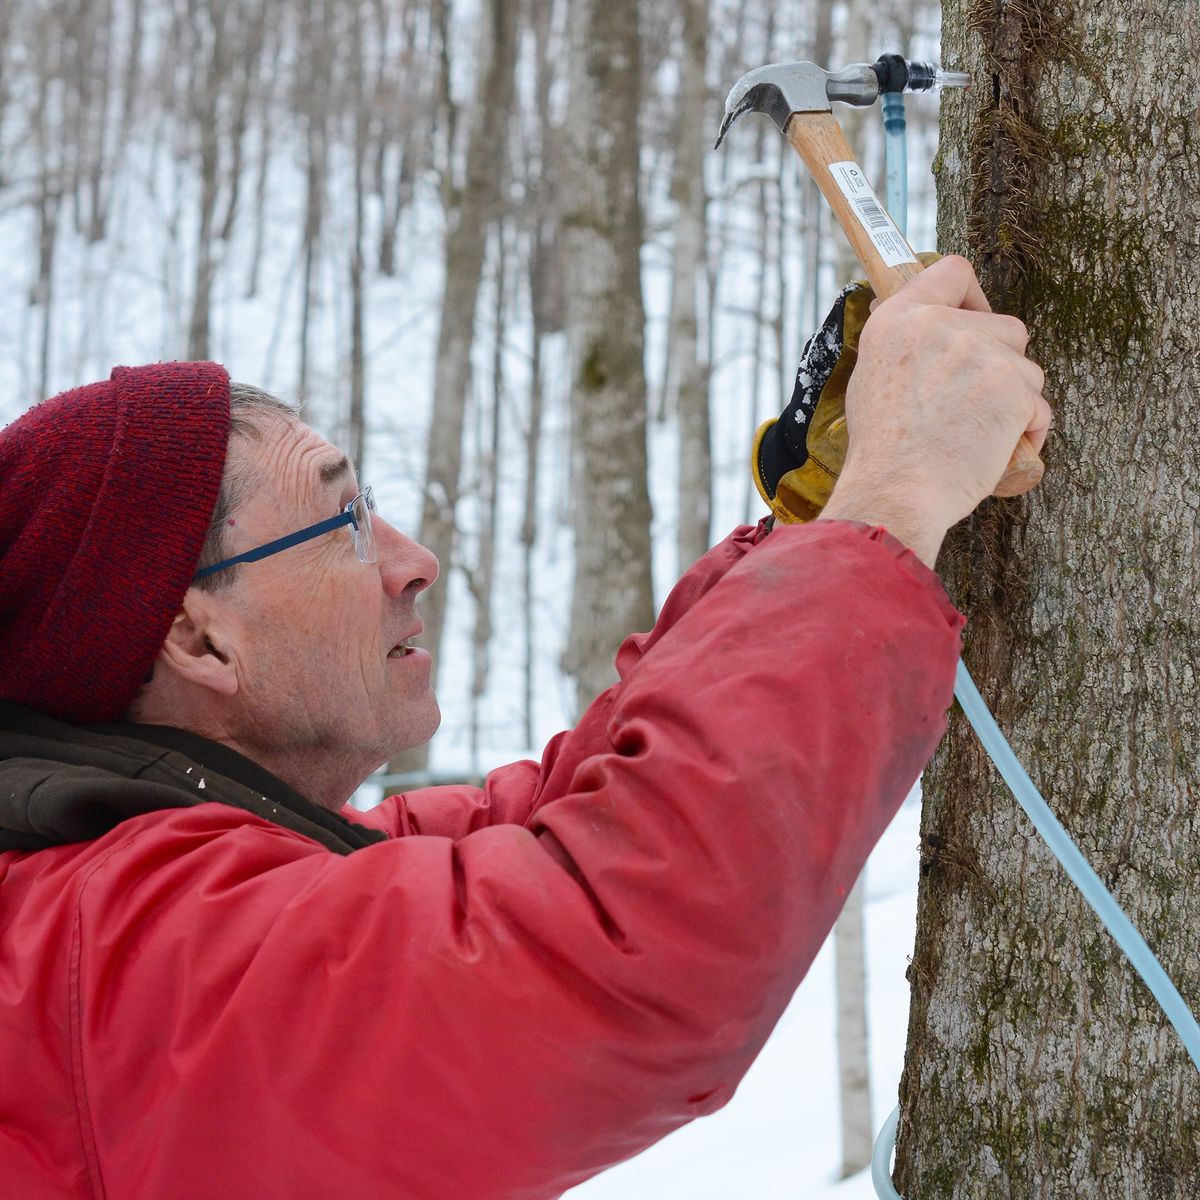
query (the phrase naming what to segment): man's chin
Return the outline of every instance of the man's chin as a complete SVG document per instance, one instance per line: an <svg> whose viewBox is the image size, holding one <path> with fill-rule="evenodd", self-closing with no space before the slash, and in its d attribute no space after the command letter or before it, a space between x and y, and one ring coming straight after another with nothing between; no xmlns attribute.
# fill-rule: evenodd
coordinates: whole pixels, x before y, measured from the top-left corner
<svg viewBox="0 0 1200 1200"><path fill-rule="evenodd" d="M437 701L431 690L422 700L405 705L403 728L398 731L393 757L398 754L425 744L431 740L441 724L441 712Z"/></svg>

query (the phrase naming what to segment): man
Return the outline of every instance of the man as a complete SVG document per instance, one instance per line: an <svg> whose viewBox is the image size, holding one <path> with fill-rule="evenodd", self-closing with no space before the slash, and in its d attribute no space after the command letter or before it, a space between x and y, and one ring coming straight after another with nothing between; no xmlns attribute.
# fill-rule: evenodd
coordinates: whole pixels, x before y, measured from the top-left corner
<svg viewBox="0 0 1200 1200"><path fill-rule="evenodd" d="M438 721L415 601L437 574L432 555L377 517L341 453L271 402L242 395L231 436L228 379L214 363L132 368L33 410L0 435L0 1176L13 1197L403 1197L423 1200L551 1197L728 1100L815 955L864 860L943 732L962 624L931 570L944 532L992 491L1022 430L1040 447L1050 418L1019 321L990 314L968 263L947 258L880 307L865 330L847 403L852 449L828 507L812 525L738 530L683 576L650 633L629 638L617 657L621 677L541 759L494 771L483 790L447 787L392 798L365 816L343 807L357 784L391 753L429 737Z"/></svg>

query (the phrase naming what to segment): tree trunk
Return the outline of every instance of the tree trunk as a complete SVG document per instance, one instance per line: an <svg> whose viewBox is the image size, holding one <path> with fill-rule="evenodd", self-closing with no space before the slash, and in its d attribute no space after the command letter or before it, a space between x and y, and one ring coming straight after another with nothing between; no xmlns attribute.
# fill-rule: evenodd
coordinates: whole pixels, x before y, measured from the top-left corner
<svg viewBox="0 0 1200 1200"><path fill-rule="evenodd" d="M276 126L275 107L275 88L283 49L284 39L276 33L269 38L269 56L264 57L262 75L259 81L257 143L259 158L255 174L254 203L254 235L244 297L248 299L257 297L266 233L268 185L274 147L273 136Z"/></svg>
<svg viewBox="0 0 1200 1200"><path fill-rule="evenodd" d="M535 744L535 551L539 533L538 506L541 483L540 461L545 397L543 374L543 338L555 320L548 317L556 290L550 284L552 256L558 233L555 223L557 206L551 192L551 182L556 176L555 148L557 143L550 102L551 87L559 71L553 33L556 0L532 0L528 16L534 39L534 87L535 109L523 152L527 254L526 266L531 332L529 401L524 432L524 465L521 530L522 564L521 568L523 664L523 745L533 748Z"/></svg>
<svg viewBox="0 0 1200 1200"><path fill-rule="evenodd" d="M866 1007L866 969L864 903L864 876L860 875L835 923L834 934L836 968L837 1040L842 1161L841 1176L845 1178L855 1174L869 1164L874 1141L871 1108L868 1031Z"/></svg>
<svg viewBox="0 0 1200 1200"><path fill-rule="evenodd" d="M442 566L442 580L422 598L425 644L434 654L434 682L439 675L451 567L456 544L455 511L459 495L463 429L467 397L471 382L471 356L477 300L489 226L499 209L506 176L508 129L514 91L518 5L508 0L489 0L484 7L480 75L470 121L465 182L448 204L445 261L445 285L438 337L433 400L419 541L435 554ZM397 773L423 769L427 758L427 746L418 746L394 759L389 769Z"/></svg>
<svg viewBox="0 0 1200 1200"><path fill-rule="evenodd" d="M311 362L310 345L313 311L317 304L317 263L323 232L328 174L331 103L330 92L334 53L330 0L304 0L300 14L300 31L305 79L298 87L298 110L302 114L305 131L305 159L306 177L303 234L300 329L298 343L297 399L302 407L308 402Z"/></svg>
<svg viewBox="0 0 1200 1200"><path fill-rule="evenodd" d="M38 28L39 47L36 107L33 116L34 141L37 160L38 187L35 202L38 247L36 276L29 298L31 304L41 308L37 377L35 395L40 398L46 396L49 387L51 348L55 299L54 280L54 263L59 234L59 221L63 197L64 154L61 140L56 134L64 114L55 97L62 94L54 85L54 72L59 63L43 40L45 28Z"/></svg>
<svg viewBox="0 0 1200 1200"><path fill-rule="evenodd" d="M1200 205L1196 97L1200 90L1200 10L1177 0L1044 0L1036 4L946 2L944 60L971 72L976 87L945 99L940 172L942 248L966 252L978 263L994 306L1022 316L1034 331L1031 352L1045 367L1057 429L1046 448L1046 480L1026 499L990 503L948 539L940 567L953 597L968 614L965 660L1045 797L1161 959L1193 1010L1200 1006L1200 958L1194 950L1200 907L1195 775L1200 752L1200 559L1197 555L1200 449L1194 431L1200 411ZM1200 1079L1155 1003L1019 811L958 713L925 778L919 917L897 1170L898 1189L911 1200L1072 1197L1160 1200L1200 1196Z"/></svg>
<svg viewBox="0 0 1200 1200"><path fill-rule="evenodd" d="M843 1178L856 1173L869 1164L874 1141L870 1086L869 1032L866 1015L866 939L863 880L861 875L833 929L837 967L837 1043ZM856 62L872 59L876 11L863 0L845 0L841 62ZM851 109L837 114L852 150L872 181L880 179L871 147L879 142L869 134L879 123L879 111L874 108L863 110ZM837 287L864 275L863 269L837 222L827 213L827 228L834 229ZM818 192L812 201L824 207L827 203ZM828 12L825 27L820 30L821 37L829 37Z"/></svg>
<svg viewBox="0 0 1200 1200"><path fill-rule="evenodd" d="M827 204L814 179L810 177L805 186L805 210L810 219L807 223L808 246L805 264L805 276L807 287L803 312L802 328L811 331L819 327L824 315L821 310L821 277L826 258L826 230L836 223L827 211ZM837 0L816 0L812 39L812 61L821 66L831 65L833 38L833 11ZM838 112L839 122L844 116L843 112Z"/></svg>
<svg viewBox="0 0 1200 1200"><path fill-rule="evenodd" d="M491 642L493 635L492 611L499 515L500 464L502 460L501 419L505 403L504 344L508 326L508 265L505 224L501 219L495 229L496 261L491 404L488 414L487 442L479 447L480 464L481 522L477 561L474 568L472 592L475 608L472 648L470 755L472 772L482 773L480 755L482 710L489 683Z"/></svg>
<svg viewBox="0 0 1200 1200"><path fill-rule="evenodd" d="M576 568L565 669L574 677L579 710L616 679L611 659L621 640L630 632L649 628L653 620L647 475L644 316L640 270L643 225L639 192L639 143L640 44L637 0L575 0L569 12L569 84L563 198L567 328L571 367L572 483Z"/></svg>
<svg viewBox="0 0 1200 1200"><path fill-rule="evenodd" d="M219 185L220 155L215 95L208 93L212 103L197 114L200 125L200 207L196 241L196 266L192 310L189 326L187 357L192 360L209 359L209 333L212 289L216 268L213 240L213 221Z"/></svg>
<svg viewBox="0 0 1200 1200"><path fill-rule="evenodd" d="M684 0L680 85L671 194L676 207L668 345L667 394L674 403L679 429L678 568L681 574L709 548L712 487L711 419L709 405L709 367L701 338L697 311L699 291L707 279L707 232L704 157L709 139L709 92L706 82L709 0Z"/></svg>
<svg viewBox="0 0 1200 1200"><path fill-rule="evenodd" d="M230 15L224 5L189 7L188 15L193 62L188 82L188 116L194 126L199 145L198 163L200 191L192 310L189 325L187 357L193 361L210 358L211 295L217 268L217 253L214 244L215 214L221 180L221 149L219 99L229 79L229 55L226 25Z"/></svg>
<svg viewBox="0 0 1200 1200"><path fill-rule="evenodd" d="M356 51L347 67L353 107L353 195L354 221L349 274L351 309L350 387L348 420L350 453L359 480L365 477L366 427L366 290L364 251L366 216L367 163L369 131L369 116L363 63L369 49L366 44L361 10L355 5L350 17L351 39Z"/></svg>

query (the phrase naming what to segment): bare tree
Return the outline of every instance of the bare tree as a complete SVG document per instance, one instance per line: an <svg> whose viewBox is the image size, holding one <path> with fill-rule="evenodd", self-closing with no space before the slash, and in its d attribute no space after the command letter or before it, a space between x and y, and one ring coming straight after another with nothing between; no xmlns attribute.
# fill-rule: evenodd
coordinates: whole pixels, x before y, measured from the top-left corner
<svg viewBox="0 0 1200 1200"><path fill-rule="evenodd" d="M36 394L44 397L48 386L54 306L54 266L59 237L59 222L66 184L66 165L61 128L65 118L63 100L65 86L61 56L51 13L33 20L33 33L37 50L36 89L32 122L37 184L35 196L37 239L37 270L29 302L41 309Z"/></svg>
<svg viewBox="0 0 1200 1200"><path fill-rule="evenodd" d="M838 1073L843 1177L853 1175L869 1164L874 1144L867 1009L865 885L865 868L833 927L836 963ZM866 0L845 0L842 15L842 60L861 61L872 58L877 8ZM852 148L873 178L878 178L878 137L868 137L868 131L878 120L878 113L850 110L837 114ZM846 281L862 275L862 269L835 220L827 224L836 230L837 247L835 257L839 280ZM817 35L823 40L829 33L828 12ZM813 204L824 207L824 200L812 193Z"/></svg>
<svg viewBox="0 0 1200 1200"><path fill-rule="evenodd" d="M474 338L476 308L489 226L500 210L507 173L508 126L513 99L519 5L503 0L486 0L479 28L479 77L474 99L466 118L469 131L462 183L448 185L444 293L437 344L433 405L429 434L419 540L436 554L446 573L453 564L456 545L455 512L460 490L465 409L471 381L471 350ZM436 676L446 617L447 579L423 603L425 641L433 651ZM427 747L421 746L393 761L391 769L417 770L426 762Z"/></svg>
<svg viewBox="0 0 1200 1200"><path fill-rule="evenodd" d="M1044 481L1027 499L989 503L947 539L940 571L968 619L965 658L986 699L1056 812L1158 954L1194 1010L1200 997L1200 961L1194 947L1199 914L1195 766L1200 757L1197 511L1200 507L1200 448L1193 434L1200 403L1200 209L1195 105L1200 79L1200 11L1174 0L1104 0L992 6L949 0L945 10L945 60L986 84L943 100L941 244L975 259L993 306L1026 319L1056 417ZM958 713L926 776L918 928L896 1177L903 1195L977 1200L1035 1196L1180 1200L1200 1195L1200 1078L1149 995L1001 784Z"/></svg>
<svg viewBox="0 0 1200 1200"><path fill-rule="evenodd" d="M265 15L253 0L227 0L205 4L187 0L177 27L186 35L183 43L188 61L186 122L197 143L200 200L196 239L196 266L187 352L190 359L204 359L210 356L210 323L213 287L219 266L220 243L228 242L233 228L242 175L249 106L263 40ZM226 201L223 215L218 209L223 192Z"/></svg>
<svg viewBox="0 0 1200 1200"><path fill-rule="evenodd" d="M469 573L469 585L476 610L472 638L471 707L470 733L472 770L480 770L481 710L489 682L491 646L493 631L492 612L497 544L499 536L500 477L502 417L506 401L506 380L504 366L504 347L509 315L509 249L507 245L505 221L501 220L495 226L494 314L492 346L491 395L487 410L487 426L479 440L481 519L476 562Z"/></svg>
<svg viewBox="0 0 1200 1200"><path fill-rule="evenodd" d="M709 548L712 495L712 461L707 340L699 325L698 302L707 278L707 199L704 176L704 153L710 137L709 94L706 77L710 0L686 0L682 7L682 37L671 196L676 208L672 257L671 305L668 322L666 390L677 414L679 434L679 511L677 541L680 572L689 566Z"/></svg>
<svg viewBox="0 0 1200 1200"><path fill-rule="evenodd" d="M338 6L331 0L300 0L300 26L299 69L294 84L294 103L304 125L305 169L305 194L302 254L301 312L298 345L297 395L302 404L308 401L311 358L310 342L313 310L316 303L316 271L324 222L329 158L330 124L333 108L330 92L333 79L334 41Z"/></svg>
<svg viewBox="0 0 1200 1200"><path fill-rule="evenodd" d="M366 445L366 332L365 238L367 174L370 128L370 117L364 64L369 54L361 4L356 0L350 6L350 43L354 50L346 67L353 171L353 226L349 280L351 307L350 391L349 400L349 453L360 479L364 477Z"/></svg>
<svg viewBox="0 0 1200 1200"><path fill-rule="evenodd" d="M639 121L640 67L639 7L635 0L573 0L569 13L569 89L562 210L566 273L567 328L571 362L572 471L576 567L566 668L574 680L580 709L615 678L611 659L620 640L632 630L649 628L653 615L649 541L650 509L646 471L646 388L644 364L644 314L640 268L643 224L639 188Z"/></svg>
<svg viewBox="0 0 1200 1200"><path fill-rule="evenodd" d="M538 535L538 509L541 450L545 397L542 348L545 335L561 325L561 288L558 284L558 231L553 183L556 173L556 150L560 132L553 124L549 92L556 76L553 37L556 0L529 0L534 47L534 112L527 131L522 163L525 198L528 291L531 322L530 390L524 434L525 474L520 535L522 552L523 715L525 747L534 746L535 617L534 556Z"/></svg>

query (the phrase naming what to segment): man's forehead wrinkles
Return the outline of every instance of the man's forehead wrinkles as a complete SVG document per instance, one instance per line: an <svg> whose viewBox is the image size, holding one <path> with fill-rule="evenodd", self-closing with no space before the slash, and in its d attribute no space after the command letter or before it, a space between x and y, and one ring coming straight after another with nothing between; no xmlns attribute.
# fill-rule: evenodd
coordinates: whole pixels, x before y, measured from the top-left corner
<svg viewBox="0 0 1200 1200"><path fill-rule="evenodd" d="M300 423L294 423L281 429L265 448L262 457L264 474L270 481L280 501L301 516L329 503L328 487L342 477L353 477L353 468L346 455L310 428Z"/></svg>

